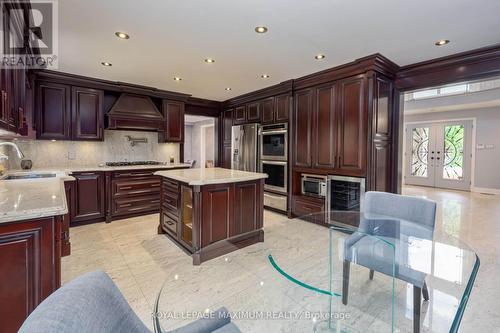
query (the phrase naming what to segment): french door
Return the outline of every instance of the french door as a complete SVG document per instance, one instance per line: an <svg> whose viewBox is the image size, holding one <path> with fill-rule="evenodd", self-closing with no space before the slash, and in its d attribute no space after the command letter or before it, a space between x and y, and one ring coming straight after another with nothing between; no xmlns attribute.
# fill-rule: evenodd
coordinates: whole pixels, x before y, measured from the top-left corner
<svg viewBox="0 0 500 333"><path fill-rule="evenodd" d="M405 180L405 184L428 186L464 190L469 190L471 182L471 164L472 120L466 120L464 121L455 121L428 123L410 124L406 125L406 152L405 157L406 161Z"/></svg>

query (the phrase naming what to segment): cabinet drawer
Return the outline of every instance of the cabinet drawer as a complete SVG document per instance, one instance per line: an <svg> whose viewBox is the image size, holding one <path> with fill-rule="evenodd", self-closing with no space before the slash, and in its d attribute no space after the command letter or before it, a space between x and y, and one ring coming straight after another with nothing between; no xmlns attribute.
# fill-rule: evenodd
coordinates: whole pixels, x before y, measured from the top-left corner
<svg viewBox="0 0 500 333"><path fill-rule="evenodd" d="M179 185L177 182L173 181L163 178L162 183L162 187L164 191L171 192L178 194L179 192Z"/></svg>
<svg viewBox="0 0 500 333"><path fill-rule="evenodd" d="M134 171L130 170L125 170L123 171L117 171L113 172L113 178L117 178L136 177L150 177L154 176L155 178L159 176L157 176L152 175L158 170L138 170Z"/></svg>
<svg viewBox="0 0 500 333"><path fill-rule="evenodd" d="M128 214L139 212L152 211L159 210L160 206L160 199L158 195L149 195L147 196L141 196L121 198L117 198L113 200L113 215Z"/></svg>
<svg viewBox="0 0 500 333"><path fill-rule="evenodd" d="M140 179L128 180L122 179L112 180L113 192L113 196L116 197L128 195L151 194L159 193L161 184L159 179L155 178L150 178L146 179Z"/></svg>
<svg viewBox="0 0 500 333"><path fill-rule="evenodd" d="M304 217L308 220L319 223L324 222L324 214L320 214L324 212L324 203L320 202L315 202L300 198L301 197L294 197L292 201L293 202L292 206L292 210L293 214L299 217ZM308 217L306 216L311 214L315 214Z"/></svg>
<svg viewBox="0 0 500 333"><path fill-rule="evenodd" d="M161 218L161 223L163 230L167 231L175 236L177 235L177 228L178 220L174 218L168 214L162 213Z"/></svg>

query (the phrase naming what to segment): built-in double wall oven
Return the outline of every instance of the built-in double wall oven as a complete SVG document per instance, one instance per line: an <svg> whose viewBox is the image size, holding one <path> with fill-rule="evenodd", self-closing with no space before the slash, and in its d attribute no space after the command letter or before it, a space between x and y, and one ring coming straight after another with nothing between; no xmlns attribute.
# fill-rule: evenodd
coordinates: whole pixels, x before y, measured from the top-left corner
<svg viewBox="0 0 500 333"><path fill-rule="evenodd" d="M283 211L287 211L288 167L288 126L285 122L284 124L265 125L261 126L259 131L260 141L260 171L269 175L265 180L264 190L266 191L264 195L264 205L273 208Z"/></svg>

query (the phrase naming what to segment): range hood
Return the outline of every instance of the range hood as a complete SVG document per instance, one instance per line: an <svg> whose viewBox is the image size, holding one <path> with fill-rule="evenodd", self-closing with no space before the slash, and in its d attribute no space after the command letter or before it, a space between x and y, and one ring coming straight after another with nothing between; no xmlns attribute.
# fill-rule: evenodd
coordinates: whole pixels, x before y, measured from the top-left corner
<svg viewBox="0 0 500 333"><path fill-rule="evenodd" d="M127 93L122 93L117 100L108 113L108 129L136 130L147 131L165 131L165 120L162 114L153 102L150 97L146 96L138 95Z"/></svg>

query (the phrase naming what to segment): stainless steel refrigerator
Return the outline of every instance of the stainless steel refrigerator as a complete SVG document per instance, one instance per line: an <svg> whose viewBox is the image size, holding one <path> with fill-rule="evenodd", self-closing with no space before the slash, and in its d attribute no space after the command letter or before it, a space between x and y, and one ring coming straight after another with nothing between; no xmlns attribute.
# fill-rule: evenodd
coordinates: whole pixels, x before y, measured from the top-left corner
<svg viewBox="0 0 500 333"><path fill-rule="evenodd" d="M248 124L246 125L232 126L231 149L231 168L239 170L255 172L257 171L258 149L258 124Z"/></svg>

